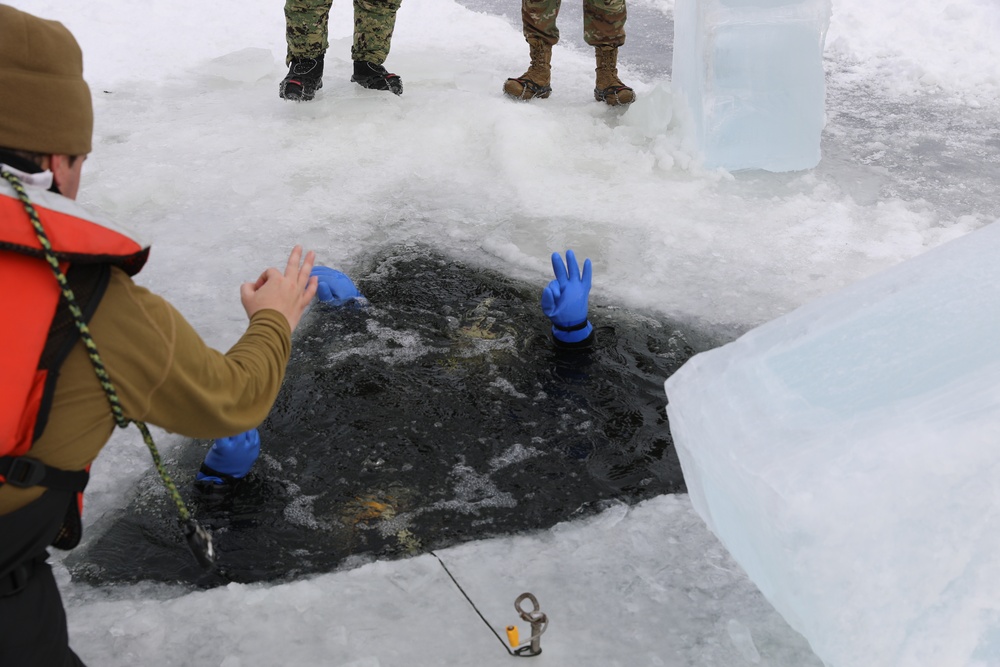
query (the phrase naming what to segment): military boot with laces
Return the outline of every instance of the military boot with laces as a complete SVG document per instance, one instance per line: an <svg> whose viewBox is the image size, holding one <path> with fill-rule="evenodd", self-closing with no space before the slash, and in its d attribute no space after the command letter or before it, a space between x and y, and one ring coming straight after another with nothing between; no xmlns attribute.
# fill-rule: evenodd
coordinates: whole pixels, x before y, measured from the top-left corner
<svg viewBox="0 0 1000 667"><path fill-rule="evenodd" d="M596 81L594 93L595 100L602 101L611 106L626 105L632 103L635 99L635 94L632 88L628 87L619 79L617 69L617 47L596 47Z"/></svg>
<svg viewBox="0 0 1000 667"><path fill-rule="evenodd" d="M535 98L548 98L551 93L551 45L541 42L529 42L530 52L530 65L527 71L520 77L507 79L503 87L504 93L513 98L523 100Z"/></svg>
<svg viewBox="0 0 1000 667"><path fill-rule="evenodd" d="M316 91L322 87L322 78L324 66L324 56L322 55L317 58L293 58L290 64L288 73L279 86L279 96L284 99L295 101L308 101L314 99Z"/></svg>

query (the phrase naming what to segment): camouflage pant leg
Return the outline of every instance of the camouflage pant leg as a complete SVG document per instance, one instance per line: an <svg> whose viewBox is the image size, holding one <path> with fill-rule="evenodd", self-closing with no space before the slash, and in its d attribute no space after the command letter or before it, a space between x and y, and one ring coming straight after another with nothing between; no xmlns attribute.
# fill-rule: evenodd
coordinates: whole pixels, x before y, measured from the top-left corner
<svg viewBox="0 0 1000 667"><path fill-rule="evenodd" d="M317 58L324 54L328 47L328 19L333 0L286 0L284 9L286 22L286 39L287 49L286 64L290 64L292 57Z"/></svg>
<svg viewBox="0 0 1000 667"><path fill-rule="evenodd" d="M522 0L522 14L523 34L528 42L540 42L555 46L559 39L559 33L556 22L562 0Z"/></svg>
<svg viewBox="0 0 1000 667"><path fill-rule="evenodd" d="M352 59L356 61L366 61L381 65L386 61L390 48L396 15L402 0L354 0L354 39L352 49Z"/></svg>
<svg viewBox="0 0 1000 667"><path fill-rule="evenodd" d="M625 0L584 0L584 37L587 44L593 46L607 46L620 47L625 43L625 35L626 9Z"/></svg>

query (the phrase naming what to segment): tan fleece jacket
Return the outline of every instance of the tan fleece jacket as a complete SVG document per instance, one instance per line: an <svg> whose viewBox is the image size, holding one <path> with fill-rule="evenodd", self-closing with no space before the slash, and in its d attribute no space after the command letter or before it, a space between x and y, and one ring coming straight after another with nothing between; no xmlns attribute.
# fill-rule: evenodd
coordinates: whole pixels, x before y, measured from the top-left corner
<svg viewBox="0 0 1000 667"><path fill-rule="evenodd" d="M225 355L207 346L187 321L166 300L137 285L121 270L112 268L110 284L91 321L89 328L121 401L125 416L194 438L213 438L233 435L258 426L268 414L282 382L291 347L291 330L285 317L274 309L256 312L243 336ZM108 440L115 426L105 392L99 383L82 343L78 343L63 363L45 430L28 455L56 468L79 471L91 463ZM4 485L0 487L0 515L12 512L41 495L43 488L23 489ZM137 446L143 446L139 432L132 426Z"/></svg>

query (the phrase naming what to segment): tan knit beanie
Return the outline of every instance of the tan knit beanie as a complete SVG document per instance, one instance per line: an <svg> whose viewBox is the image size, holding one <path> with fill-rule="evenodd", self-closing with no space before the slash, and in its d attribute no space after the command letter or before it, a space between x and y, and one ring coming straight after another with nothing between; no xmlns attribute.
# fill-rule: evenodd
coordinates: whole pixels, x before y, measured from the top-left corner
<svg viewBox="0 0 1000 667"><path fill-rule="evenodd" d="M59 22L41 19L0 3L0 148L18 149L45 154L82 155L90 152L93 127L93 112L90 91L82 76L82 53L73 35Z"/></svg>

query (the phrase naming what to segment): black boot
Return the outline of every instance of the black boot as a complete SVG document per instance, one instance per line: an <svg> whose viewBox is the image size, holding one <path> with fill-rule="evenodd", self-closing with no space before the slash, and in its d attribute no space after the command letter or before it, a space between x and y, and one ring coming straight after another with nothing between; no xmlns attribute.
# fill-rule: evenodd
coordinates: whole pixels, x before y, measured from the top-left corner
<svg viewBox="0 0 1000 667"><path fill-rule="evenodd" d="M279 85L279 95L282 99L297 101L308 101L313 99L316 91L322 87L322 78L324 66L324 56L322 55L317 58L293 58L287 75Z"/></svg>
<svg viewBox="0 0 1000 667"><path fill-rule="evenodd" d="M388 72L383 66L365 61L354 61L354 73L351 80L366 88L376 90L388 90L397 95L401 95L403 91L402 82L399 76Z"/></svg>

